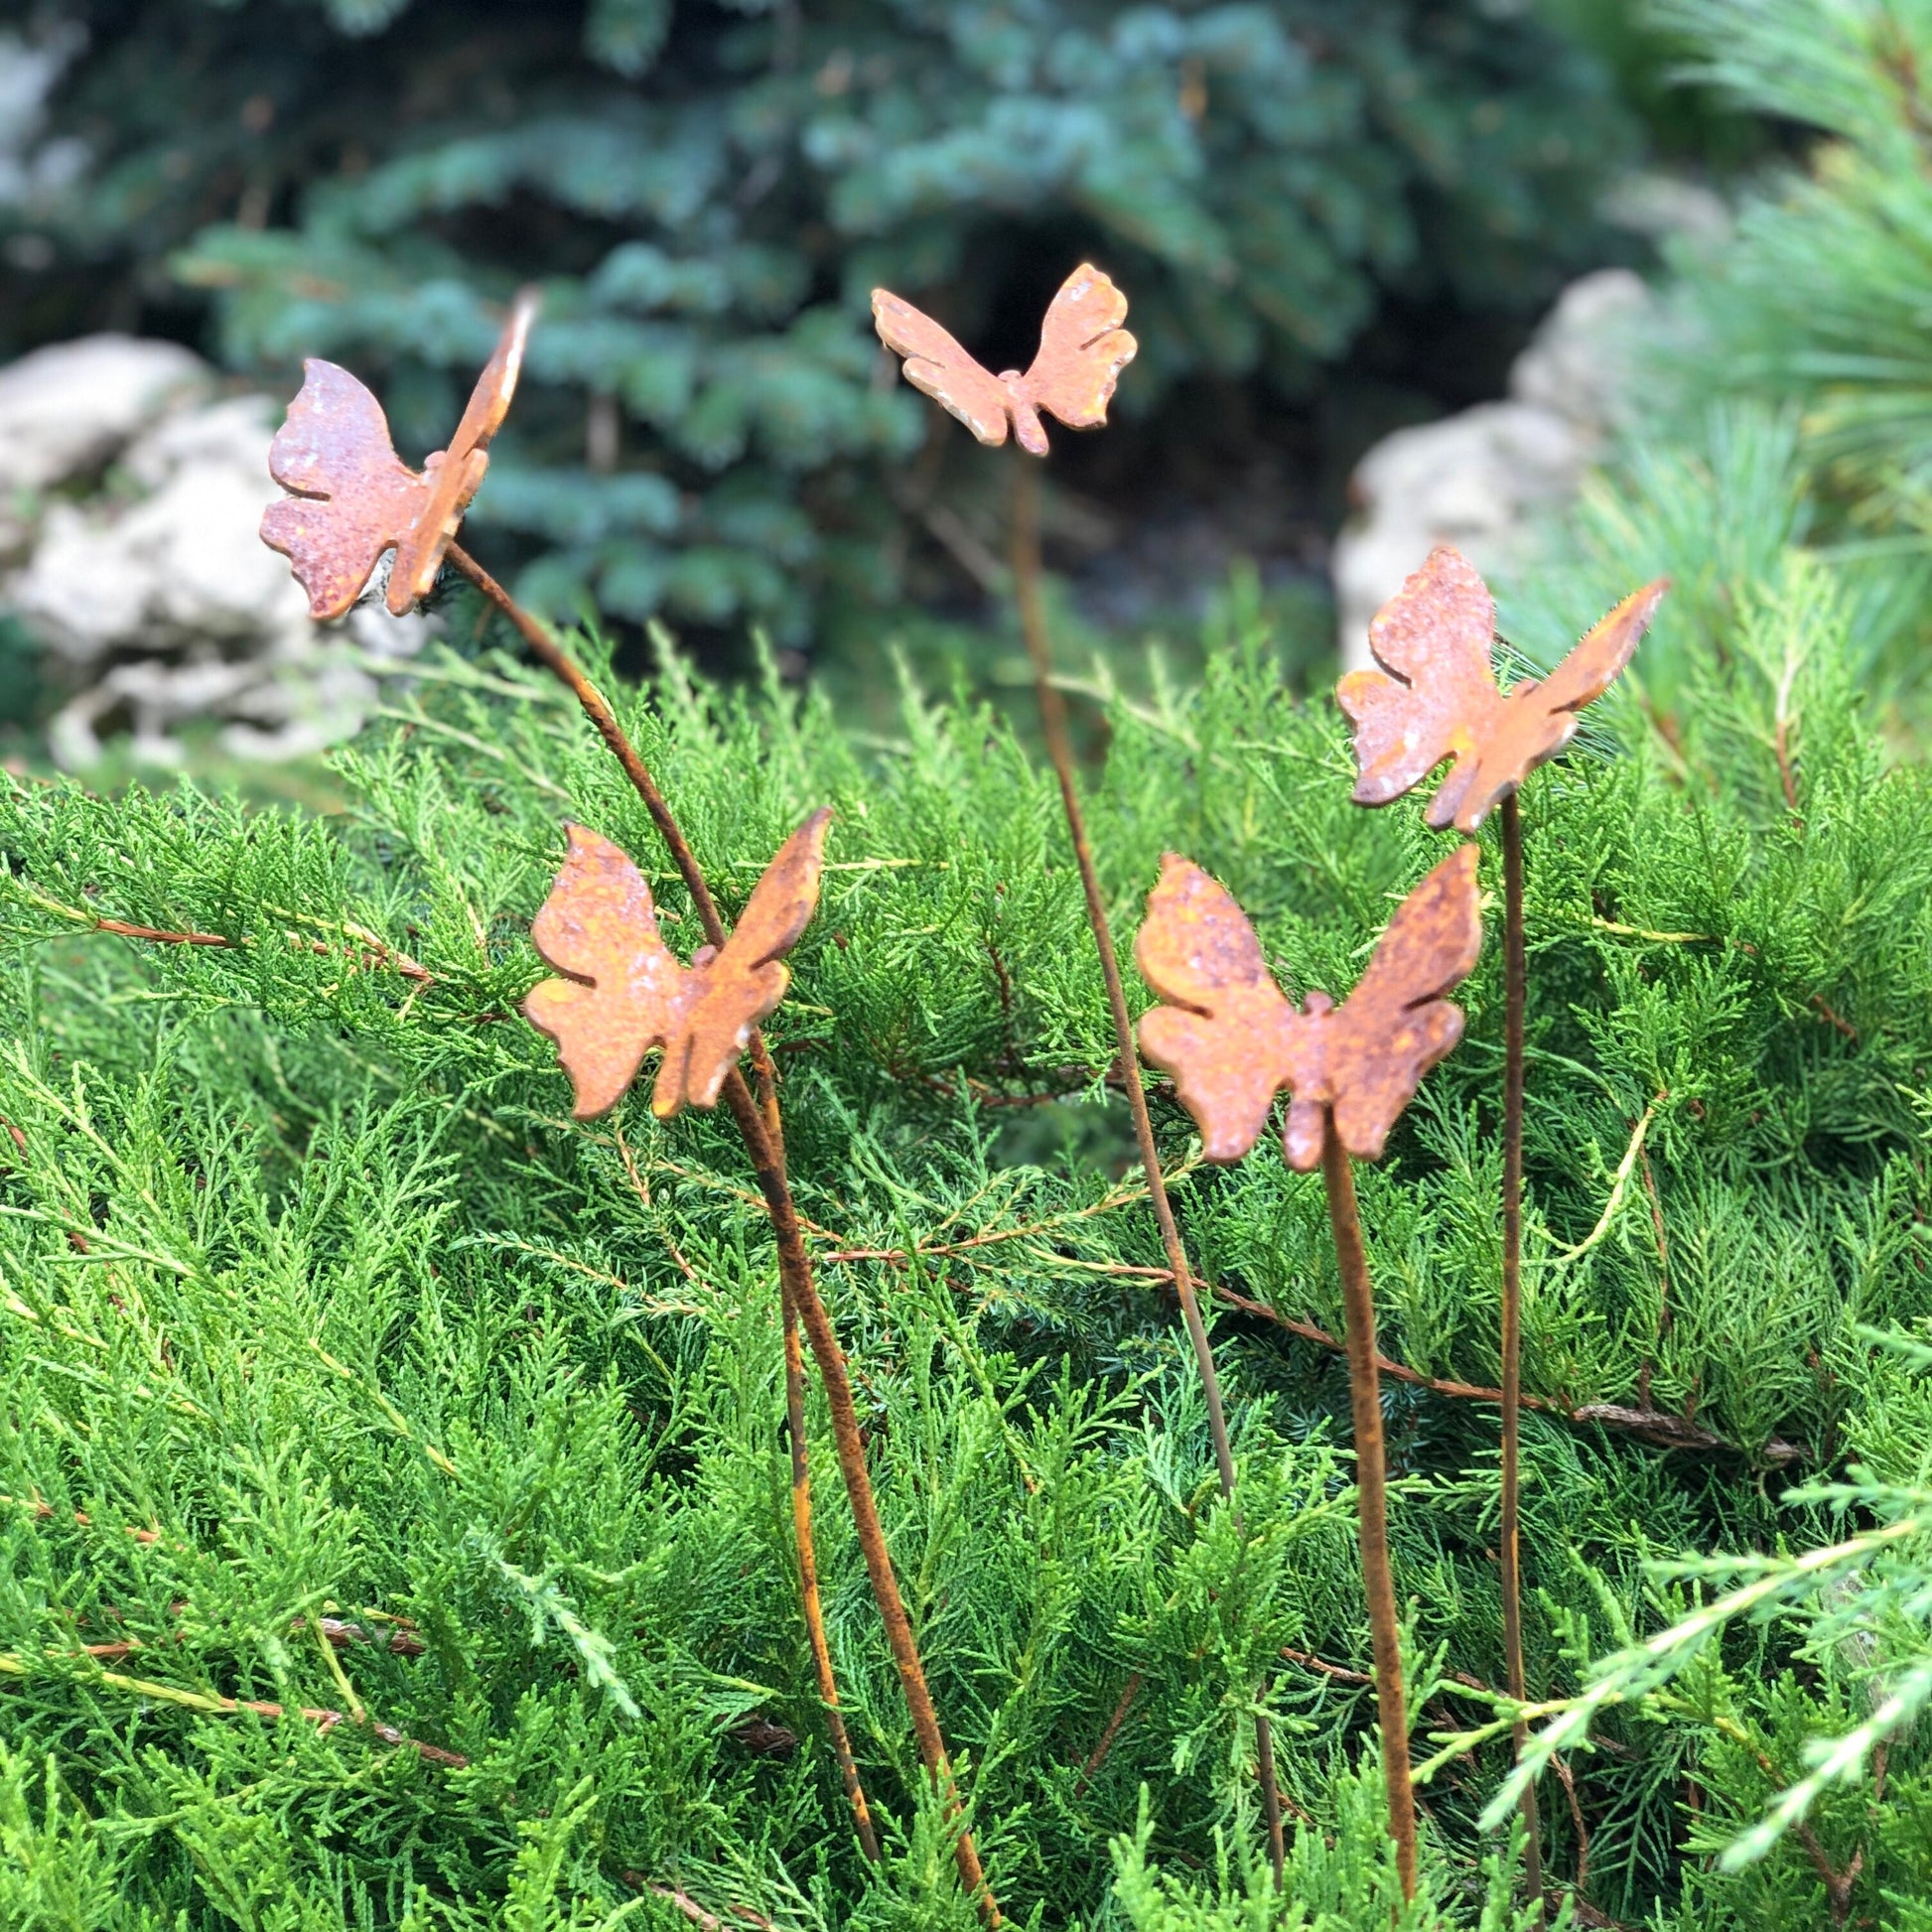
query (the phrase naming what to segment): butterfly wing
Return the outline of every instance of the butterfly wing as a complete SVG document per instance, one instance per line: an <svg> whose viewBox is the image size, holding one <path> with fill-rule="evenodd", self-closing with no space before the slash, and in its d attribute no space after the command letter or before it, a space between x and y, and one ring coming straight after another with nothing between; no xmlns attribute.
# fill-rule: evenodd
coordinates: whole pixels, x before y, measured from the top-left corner
<svg viewBox="0 0 1932 1932"><path fill-rule="evenodd" d="M872 303L876 328L885 345L903 358L904 377L966 425L982 444L994 447L1004 444L1008 437L1010 401L1004 384L975 360L943 328L905 301L883 289L873 290Z"/></svg>
<svg viewBox="0 0 1932 1932"><path fill-rule="evenodd" d="M1489 660L1494 629L1494 604L1480 575L1453 548L1440 545L1371 621L1370 650L1382 669L1350 672L1337 683L1336 699L1353 726L1358 777L1353 800L1364 805L1384 805L1416 785L1447 758L1455 757L1459 766L1500 704Z"/></svg>
<svg viewBox="0 0 1932 1932"><path fill-rule="evenodd" d="M1168 853L1134 948L1140 973L1164 1003L1142 1016L1138 1034L1144 1057L1174 1079L1176 1094L1199 1128L1207 1160L1224 1163L1238 1161L1256 1141L1287 1068L1287 1033L1295 1018L1272 978L1252 926L1231 895L1191 862Z"/></svg>
<svg viewBox="0 0 1932 1932"><path fill-rule="evenodd" d="M1585 635L1546 680L1525 680L1510 691L1468 770L1458 767L1431 804L1430 823L1474 832L1497 799L1521 783L1531 769L1559 754L1575 736L1581 711L1604 692L1630 660L1670 584L1660 579L1625 598Z"/></svg>
<svg viewBox="0 0 1932 1932"><path fill-rule="evenodd" d="M526 997L522 1010L533 1025L554 1040L575 1088L575 1118L589 1121L607 1112L623 1096L650 1045L669 1045L679 1036L695 991L692 978L663 945L647 881L616 845L573 823L565 863L532 925L532 938L542 958L565 977L542 981Z"/></svg>
<svg viewBox="0 0 1932 1932"><path fill-rule="evenodd" d="M320 621L345 616L360 595L381 555L409 533L428 500L431 485L397 459L382 409L373 394L349 372L327 360L311 359L304 364L305 380L269 450L269 470L275 482L293 494L268 506L259 525L263 542L289 558L294 573L310 595L311 616Z"/></svg>
<svg viewBox="0 0 1932 1932"><path fill-rule="evenodd" d="M537 314L538 298L533 289L520 290L490 358L477 382L449 449L429 459L427 499L414 525L400 542L387 591L388 609L402 616L431 592L448 548L488 468L486 449L505 417L516 386L530 330Z"/></svg>
<svg viewBox="0 0 1932 1932"><path fill-rule="evenodd" d="M1074 429L1105 426L1107 409L1120 373L1137 353L1137 340L1122 327L1128 308L1127 298L1105 274L1085 263L1070 275L1055 296L1043 321L1039 350L1019 385L1027 401Z"/></svg>
<svg viewBox="0 0 1932 1932"><path fill-rule="evenodd" d="M679 1099L704 1108L715 1104L724 1078L749 1043L753 1029L779 1005L790 979L781 957L797 942L817 907L825 838L832 814L828 807L813 814L784 844L759 881L733 933L717 955L697 970L701 989L692 1009L680 1089L667 1107L662 1091L653 1106L661 1113L673 1111Z"/></svg>
<svg viewBox="0 0 1932 1932"><path fill-rule="evenodd" d="M1317 1019L1323 1080L1338 1139L1349 1155L1379 1160L1389 1131L1413 1096L1423 1076L1450 1050L1461 1035L1464 1014L1444 996L1469 973L1480 954L1482 927L1476 880L1477 848L1463 844L1432 870L1407 897L1388 924L1360 981L1343 1006ZM1319 1159L1319 1147L1299 1162L1291 1149L1291 1165L1311 1169Z"/></svg>

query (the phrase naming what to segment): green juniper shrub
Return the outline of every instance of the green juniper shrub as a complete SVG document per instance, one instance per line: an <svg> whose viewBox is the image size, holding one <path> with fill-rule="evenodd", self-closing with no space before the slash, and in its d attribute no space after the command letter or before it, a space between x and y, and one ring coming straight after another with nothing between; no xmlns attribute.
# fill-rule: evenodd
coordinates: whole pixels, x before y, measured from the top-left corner
<svg viewBox="0 0 1932 1932"><path fill-rule="evenodd" d="M685 953L696 922L637 800L563 693L504 656L420 663L384 723L334 760L340 810L252 809L189 783L98 798L70 781L3 780L0 978L0 1921L36 1926L581 1927L756 1914L782 1927L968 1927L942 1811L921 1774L812 1393L820 1565L842 1699L888 1856L863 1863L825 1741L792 1571L776 1288L766 1224L727 1121L624 1107L577 1126L552 1049L514 1011L541 971L527 935L576 818L637 857ZM990 1876L1016 1924L1358 1929L1398 1897L1382 1826L1349 1476L1337 1290L1319 1186L1264 1146L1235 1170L1202 1170L1172 1098L1155 1101L1190 1250L1225 1300L1216 1326L1240 1465L1239 1516L1220 1502L1196 1378L1154 1277L1163 1259L1132 1169L1106 1011L1050 784L993 713L907 687L892 743L855 745L813 697L696 687L670 655L624 719L733 910L807 807L837 808L822 902L772 1024L794 1184L855 1376L884 1518ZM1691 631L1667 706L1632 673L1525 798L1531 946L1524 1532L1531 1694L1573 1697L1693 1601L1658 1559L1826 1547L1922 1509L1925 1385L1871 1337L1932 1316L1922 1239L1932 1023L1932 793L1921 765L1889 759L1862 710L1840 578L1810 555L1773 547L1722 630ZM1883 1780L1826 1788L1798 1829L1711 1861L1924 1657L1923 1542L1901 1537L1795 1620L1729 1623L1674 1678L1601 1700L1544 1806L1547 1864L1600 1914L1708 1929L1813 1926L1929 1894L1922 1738L1893 1725ZM1445 849L1408 810L1358 811L1340 719L1286 697L1265 635L1215 649L1198 686L1113 702L1090 811L1124 954L1164 847L1187 851L1239 895L1291 991L1348 988L1394 902ZM1388 1354L1440 1383L1495 1380L1500 965L1493 946L1464 991L1471 1028L1360 1184ZM1417 1749L1500 1723L1494 1406L1391 1380L1387 1417ZM1509 1843L1479 1830L1509 1767L1494 1735L1445 1747L1427 1787L1420 1926L1511 1926ZM1289 1891L1269 1895L1249 1752L1264 1670L1293 1831ZM1860 1462L1876 1488L1789 1493Z"/></svg>

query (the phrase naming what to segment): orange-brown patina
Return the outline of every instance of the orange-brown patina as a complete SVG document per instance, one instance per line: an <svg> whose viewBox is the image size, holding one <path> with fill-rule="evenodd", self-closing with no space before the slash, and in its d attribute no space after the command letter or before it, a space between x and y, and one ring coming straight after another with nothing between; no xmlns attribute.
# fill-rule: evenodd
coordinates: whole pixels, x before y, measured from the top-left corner
<svg viewBox="0 0 1932 1932"><path fill-rule="evenodd" d="M1339 1008L1324 993L1310 993L1301 1012L1294 1011L1271 975L1252 926L1231 895L1190 861L1169 853L1135 947L1138 968L1163 1001L1140 1021L1140 1044L1148 1060L1173 1076L1177 1095L1200 1129L1206 1159L1225 1163L1241 1159L1259 1136L1276 1092L1287 1087L1291 1095L1283 1148L1290 1167L1308 1173L1321 1164L1325 1110L1331 1110L1337 1139L1349 1155L1379 1159L1388 1133L1427 1071L1449 1051L1462 1032L1463 1013L1443 996L1472 970L1482 937L1474 846L1462 846L1440 863L1397 908L1355 990Z"/></svg>
<svg viewBox="0 0 1932 1932"><path fill-rule="evenodd" d="M1101 427L1120 372L1133 358L1139 345L1122 326L1129 304L1107 275L1084 263L1067 278L1046 311L1038 350L1027 371L1009 370L994 375L973 358L947 331L909 303L882 288L872 293L876 330L887 346L902 357L905 378L965 424L982 444L1000 446L1007 440L1010 419L1018 441L1030 454L1044 457L1049 449L1039 415L1042 410L1075 429Z"/></svg>
<svg viewBox="0 0 1932 1932"><path fill-rule="evenodd" d="M447 450L430 455L421 474L407 468L395 452L383 411L371 391L347 370L318 357L304 362L305 382L269 449L269 473L290 495L265 510L259 531L265 544L289 557L295 575L309 593L312 618L339 619L355 605L384 551L396 551L384 599L392 615L403 616L427 595L487 468L487 446L505 419L538 302L527 289L518 298Z"/></svg>
<svg viewBox="0 0 1932 1932"><path fill-rule="evenodd" d="M1473 832L1493 805L1539 764L1559 754L1577 732L1580 712L1603 692L1628 662L1669 585L1660 579L1631 594L1594 625L1545 680L1523 679L1505 693L1495 687L1491 656L1496 617L1490 593L1476 570L1450 546L1435 549L1370 624L1370 649L1381 669L1348 673L1337 684L1337 702L1353 724L1359 777L1353 799L1368 806L1388 803L1419 783L1447 759L1454 761L1425 813L1429 826Z"/></svg>
<svg viewBox="0 0 1932 1932"><path fill-rule="evenodd" d="M709 1109L759 1025L782 1000L790 976L781 958L799 938L816 908L830 809L820 809L791 835L762 875L725 946L701 945L685 968L663 942L648 882L622 851L591 830L571 824L567 858L531 928L534 942L543 959L565 977L542 981L528 996L522 1009L532 1024L555 1040L576 1092L575 1117L587 1121L608 1112L625 1093L650 1047L664 1049L651 1101L654 1114L667 1119L686 1103Z"/></svg>

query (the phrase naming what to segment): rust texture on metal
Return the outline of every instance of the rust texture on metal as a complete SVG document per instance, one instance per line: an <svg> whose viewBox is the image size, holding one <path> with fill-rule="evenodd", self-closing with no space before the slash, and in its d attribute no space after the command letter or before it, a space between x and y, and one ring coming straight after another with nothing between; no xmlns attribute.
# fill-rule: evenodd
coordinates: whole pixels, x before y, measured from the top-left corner
<svg viewBox="0 0 1932 1932"><path fill-rule="evenodd" d="M521 291L447 450L431 454L420 474L397 458L383 411L371 391L345 368L317 357L304 362L305 380L269 450L269 474L289 494L265 510L259 531L265 544L285 555L310 597L311 615L319 621L342 617L356 603L385 551L396 551L384 599L392 615L404 615L427 595L487 467L487 446L505 419L538 304L534 291Z"/></svg>
<svg viewBox="0 0 1932 1932"><path fill-rule="evenodd" d="M817 811L788 839L759 881L738 923L721 948L703 944L683 967L662 940L648 884L630 859L611 842L577 824L568 825L569 851L554 886L531 925L539 955L563 977L541 981L527 997L523 1011L531 1023L555 1041L576 1093L575 1118L593 1120L618 1104L652 1046L664 1049L651 1101L654 1114L668 1119L684 1104L713 1107L727 1074L750 1045L755 1028L781 1002L790 978L781 956L797 941L816 908L830 809Z"/></svg>
<svg viewBox="0 0 1932 1932"><path fill-rule="evenodd" d="M1343 1291L1345 1336L1349 1361L1360 1558L1370 1625L1378 1721L1389 1824L1404 1901L1414 1901L1417 1883L1417 1834L1401 1648L1401 1626L1388 1541L1385 1444L1382 1427L1374 1303L1350 1162L1328 1112L1317 1117L1318 1148L1333 1244Z"/></svg>
<svg viewBox="0 0 1932 1932"><path fill-rule="evenodd" d="M1660 579L1631 594L1597 622L1545 680L1525 679L1503 693L1495 684L1491 656L1495 625L1494 603L1480 575L1451 547L1436 549L1372 621L1368 641L1380 669L1350 672L1337 683L1336 700L1353 725L1359 777L1353 796L1362 805L1384 805L1419 784L1445 760L1454 760L1425 813L1429 826L1473 832L1499 799L1519 786L1530 770L1560 753L1575 735L1581 711L1605 691L1632 656L1669 585Z"/></svg>
<svg viewBox="0 0 1932 1932"><path fill-rule="evenodd" d="M1043 411L1073 429L1102 427L1119 374L1137 353L1137 341L1123 326L1128 300L1106 275L1084 263L1067 278L1047 310L1036 354L1027 371L988 372L946 330L909 303L882 288L872 291L875 325L885 345L904 359L904 377L965 424L982 444L998 447L1006 442L1010 423L1021 446L1032 455L1044 457L1049 449L1039 414Z"/></svg>
<svg viewBox="0 0 1932 1932"><path fill-rule="evenodd" d="M1348 1155L1378 1160L1388 1133L1425 1075L1459 1039L1464 1016L1445 995L1472 970L1482 938L1474 847L1463 845L1434 868L1396 910L1354 992L1338 1007L1323 993L1310 993L1301 1013L1292 1008L1271 975L1251 924L1229 893L1188 860L1169 853L1135 947L1140 972L1162 1000L1139 1023L1145 1057L1174 1079L1176 1094L1200 1128L1206 1159L1222 1163L1239 1160L1258 1139L1277 1091L1291 1091L1283 1148L1290 1167L1308 1173L1320 1165L1325 1113L1331 1110L1337 1139Z"/></svg>

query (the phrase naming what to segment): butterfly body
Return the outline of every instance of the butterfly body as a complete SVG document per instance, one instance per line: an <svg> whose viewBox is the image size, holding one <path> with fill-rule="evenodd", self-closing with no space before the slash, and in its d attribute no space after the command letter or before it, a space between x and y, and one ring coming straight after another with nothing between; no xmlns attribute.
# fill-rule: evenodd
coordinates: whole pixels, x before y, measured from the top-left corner
<svg viewBox="0 0 1932 1932"><path fill-rule="evenodd" d="M1173 1077L1177 1096L1200 1128L1207 1160L1238 1161L1258 1139L1277 1091L1291 1092L1283 1149L1290 1167L1304 1173L1319 1165L1327 1112L1343 1148L1360 1158L1379 1159L1390 1129L1423 1077L1459 1039L1464 1016L1443 996L1471 970L1482 942L1474 847L1462 847L1436 867L1398 908L1355 991L1339 1007L1324 993L1311 992L1298 1013L1273 981L1252 926L1230 894L1189 861L1168 854L1135 948L1139 970L1163 1001L1141 1019L1140 1038L1147 1059Z"/></svg>
<svg viewBox="0 0 1932 1932"><path fill-rule="evenodd" d="M1505 692L1496 689L1491 661L1495 624L1494 603L1480 576L1456 551L1445 545L1437 549L1370 623L1370 647L1380 669L1348 673L1337 684L1337 701L1353 725L1358 772L1354 801L1368 805L1386 804L1418 784L1446 760L1453 761L1425 814L1429 826L1474 832L1495 802L1519 785L1530 769L1559 754L1574 739L1583 709L1605 690L1632 656L1669 585L1659 580L1627 597L1589 630L1547 679L1523 679Z"/></svg>
<svg viewBox="0 0 1932 1932"><path fill-rule="evenodd" d="M372 392L345 368L316 357L304 362L304 383L269 448L269 474L290 494L265 510L259 531L266 545L288 556L294 573L309 593L313 619L341 618L356 603L384 552L396 552L384 597L387 608L398 617L410 611L432 588L444 557L487 470L487 446L507 413L535 310L534 296L520 295L448 449L431 455L420 474L397 458L383 411Z"/></svg>
<svg viewBox="0 0 1932 1932"><path fill-rule="evenodd" d="M779 956L794 943L815 909L829 810L821 810L790 837L760 879L735 930L721 949L702 945L683 966L663 942L648 883L620 847L579 825L568 826L568 854L553 890L531 925L539 955L563 977L541 981L526 998L523 1011L530 1022L554 1040L576 1091L575 1118L593 1120L619 1103L652 1047L663 1049L650 1104L657 1117L670 1118L685 1104L709 1109L756 1028L782 1001L790 975Z"/></svg>
<svg viewBox="0 0 1932 1932"><path fill-rule="evenodd" d="M1067 278L1046 313L1038 350L1028 370L987 371L942 326L888 290L875 289L872 299L876 328L885 345L902 357L905 378L964 423L984 445L1004 445L1010 429L1025 451L1041 458L1049 452L1041 414L1050 414L1070 428L1102 427L1120 372L1138 351L1135 338L1121 326L1127 311L1126 299L1106 275L1084 263Z"/></svg>

